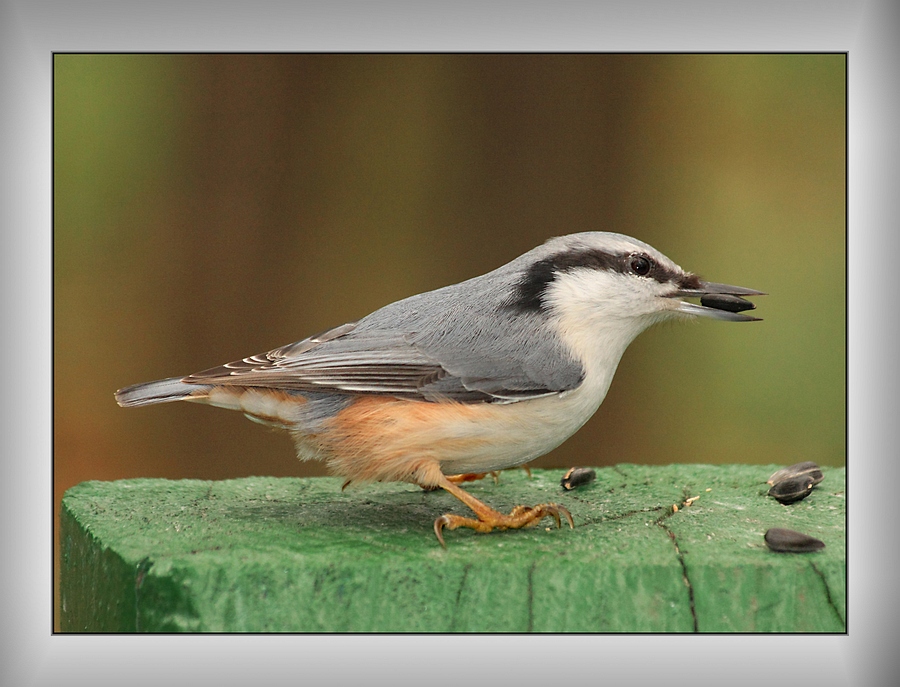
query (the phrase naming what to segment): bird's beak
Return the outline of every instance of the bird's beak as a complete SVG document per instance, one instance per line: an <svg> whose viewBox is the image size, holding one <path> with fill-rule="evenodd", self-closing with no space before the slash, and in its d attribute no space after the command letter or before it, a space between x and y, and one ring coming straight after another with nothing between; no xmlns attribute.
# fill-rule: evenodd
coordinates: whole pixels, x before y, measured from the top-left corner
<svg viewBox="0 0 900 687"><path fill-rule="evenodd" d="M700 281L697 288L681 288L668 296L672 298L701 298L701 305L682 301L674 309L678 312L693 315L729 321L760 321L761 318L740 314L743 310L752 310L757 306L741 297L748 296L767 295L763 292L742 287L710 282Z"/></svg>

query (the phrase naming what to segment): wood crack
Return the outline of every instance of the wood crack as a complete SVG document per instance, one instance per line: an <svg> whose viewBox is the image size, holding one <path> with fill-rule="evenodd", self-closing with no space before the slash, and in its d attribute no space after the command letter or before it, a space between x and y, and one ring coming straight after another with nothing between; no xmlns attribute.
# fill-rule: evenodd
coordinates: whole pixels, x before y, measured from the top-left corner
<svg viewBox="0 0 900 687"><path fill-rule="evenodd" d="M141 600L141 594L143 583L147 573L153 564L149 557L145 557L138 562L136 567L135 586L135 631L140 633L141 608L140 604Z"/></svg>
<svg viewBox="0 0 900 687"><path fill-rule="evenodd" d="M830 587L823 572L819 570L815 563L811 562L810 564L815 573L818 575L822 582L827 600L830 607L846 629L846 621L838 609L832 597Z"/></svg>
<svg viewBox="0 0 900 687"><path fill-rule="evenodd" d="M455 601L453 617L451 623L450 632L454 631L455 629L456 622L459 612L463 590L466 584L469 572L472 567L472 563L468 563L464 567L459 586L457 592Z"/></svg>
<svg viewBox="0 0 900 687"><path fill-rule="evenodd" d="M684 555L680 549L675 533L665 525L665 520L672 515L674 511L666 508L666 511L655 523L664 530L672 542L675 550L676 556L681 568L683 579L688 591L688 598L694 633L699 633L699 626L695 603L694 589L689 577Z"/></svg>

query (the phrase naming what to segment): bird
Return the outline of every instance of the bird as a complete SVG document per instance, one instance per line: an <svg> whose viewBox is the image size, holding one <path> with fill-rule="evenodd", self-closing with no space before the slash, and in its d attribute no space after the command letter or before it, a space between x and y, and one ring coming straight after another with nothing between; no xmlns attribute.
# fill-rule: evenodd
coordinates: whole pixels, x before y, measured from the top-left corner
<svg viewBox="0 0 900 687"><path fill-rule="evenodd" d="M429 490L442 489L459 499L476 517L447 513L436 518L433 529L441 546L446 546L442 532L464 527L481 533L534 526L549 516L561 527L561 515L574 528L572 516L564 506L551 502L499 512L458 486L470 476L521 466L559 446L591 418L604 400L624 351L638 335L653 324L676 318L704 317L727 321L759 321L743 312L756 306L742 297L764 295L762 291L706 281L682 268L645 242L619 233L592 231L554 237L489 273L390 303L364 317L288 345L196 373L125 387L114 393L120 407L134 407L182 400L240 411L252 420L290 432L300 460L323 460L331 472L351 482L408 482Z"/></svg>

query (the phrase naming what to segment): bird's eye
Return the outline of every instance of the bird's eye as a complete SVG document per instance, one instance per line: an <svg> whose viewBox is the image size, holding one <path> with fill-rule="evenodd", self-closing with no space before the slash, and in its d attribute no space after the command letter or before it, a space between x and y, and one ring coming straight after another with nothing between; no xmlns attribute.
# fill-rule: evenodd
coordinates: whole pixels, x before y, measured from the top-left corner
<svg viewBox="0 0 900 687"><path fill-rule="evenodd" d="M634 273L640 276L646 276L650 271L652 264L648 257L641 255L635 255L630 257L630 267L633 272Z"/></svg>

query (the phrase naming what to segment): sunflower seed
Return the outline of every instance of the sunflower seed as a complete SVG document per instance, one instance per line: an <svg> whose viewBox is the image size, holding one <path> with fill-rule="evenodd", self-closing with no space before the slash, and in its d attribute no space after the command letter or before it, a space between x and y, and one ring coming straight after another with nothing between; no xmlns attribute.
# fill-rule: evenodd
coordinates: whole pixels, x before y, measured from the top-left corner
<svg viewBox="0 0 900 687"><path fill-rule="evenodd" d="M766 543L771 550L777 552L783 552L802 553L818 551L825 547L824 542L802 533L787 529L779 528L772 528L767 530L764 536Z"/></svg>
<svg viewBox="0 0 900 687"><path fill-rule="evenodd" d="M590 468L581 468L573 467L568 470L562 478L560 483L563 488L567 490L571 490L577 487L582 486L591 482L596 478L596 474L594 470Z"/></svg>
<svg viewBox="0 0 900 687"><path fill-rule="evenodd" d="M702 306L733 312L741 312L745 310L755 309L755 304L740 297L731 295L719 294L709 294L701 297L700 302Z"/></svg>
<svg viewBox="0 0 900 687"><path fill-rule="evenodd" d="M812 461L804 461L781 469L772 474L767 482L772 485L789 478L809 475L813 480L813 484L815 485L822 481L824 477L819 466Z"/></svg>
<svg viewBox="0 0 900 687"><path fill-rule="evenodd" d="M787 478L777 482L769 489L768 494L783 504L789 504L803 499L807 497L811 491L814 485L814 479L808 475L799 475L799 476Z"/></svg>

